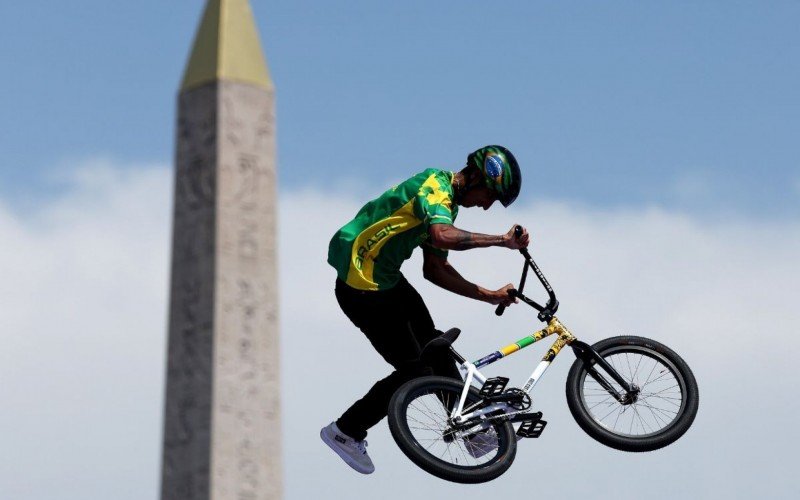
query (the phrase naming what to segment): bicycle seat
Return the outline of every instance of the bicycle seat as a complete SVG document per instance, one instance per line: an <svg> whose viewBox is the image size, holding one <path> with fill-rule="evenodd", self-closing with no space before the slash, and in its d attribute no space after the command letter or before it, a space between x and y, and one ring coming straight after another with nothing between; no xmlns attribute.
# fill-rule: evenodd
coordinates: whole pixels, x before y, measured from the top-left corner
<svg viewBox="0 0 800 500"><path fill-rule="evenodd" d="M461 333L460 329L456 328L452 328L436 337L427 343L423 348L420 354L420 359L424 360L432 354L443 349L449 348L455 341Z"/></svg>

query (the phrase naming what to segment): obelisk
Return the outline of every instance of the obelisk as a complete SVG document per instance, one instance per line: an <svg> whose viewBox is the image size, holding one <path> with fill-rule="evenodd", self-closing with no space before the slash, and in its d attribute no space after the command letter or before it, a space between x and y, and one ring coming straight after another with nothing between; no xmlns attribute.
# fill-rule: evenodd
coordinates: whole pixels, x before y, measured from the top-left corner
<svg viewBox="0 0 800 500"><path fill-rule="evenodd" d="M208 0L185 72L178 101L176 164L166 395L161 496L163 500L191 499L232 500L272 500L282 498L282 483L276 244L276 185L275 130L273 89L248 0Z"/></svg>

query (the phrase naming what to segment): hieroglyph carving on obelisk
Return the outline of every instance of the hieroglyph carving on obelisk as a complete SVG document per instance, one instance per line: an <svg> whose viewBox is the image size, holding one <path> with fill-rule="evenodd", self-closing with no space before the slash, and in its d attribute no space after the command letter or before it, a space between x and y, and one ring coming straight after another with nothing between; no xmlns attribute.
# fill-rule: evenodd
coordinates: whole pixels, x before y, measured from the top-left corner
<svg viewBox="0 0 800 500"><path fill-rule="evenodd" d="M161 499L274 500L282 497L277 283L275 126L273 89L248 0L208 0L180 91L178 109L175 190L166 398Z"/></svg>

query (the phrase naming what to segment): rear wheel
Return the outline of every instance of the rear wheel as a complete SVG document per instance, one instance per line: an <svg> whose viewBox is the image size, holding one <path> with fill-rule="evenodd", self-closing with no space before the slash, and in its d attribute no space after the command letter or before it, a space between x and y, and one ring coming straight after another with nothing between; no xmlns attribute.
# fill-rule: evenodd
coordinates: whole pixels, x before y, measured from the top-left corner
<svg viewBox="0 0 800 500"><path fill-rule="evenodd" d="M577 422L591 437L608 446L621 450L635 452L650 451L667 446L682 436L690 427L697 413L699 400L697 383L689 367L674 351L655 341L641 337L623 336L602 340L591 347L630 384L636 386L635 396L621 403L590 373L592 368L619 393L623 395L627 392L604 370L593 361L588 367L581 359L576 360L569 373L566 386L567 401L571 412Z"/></svg>
<svg viewBox="0 0 800 500"><path fill-rule="evenodd" d="M403 385L392 397L388 410L388 422L393 437L404 454L422 469L442 479L462 483L477 483L489 481L501 475L510 467L516 452L516 440L512 423L497 420L491 421L485 430L478 424L462 429L454 429L448 422L450 412L458 403L464 385L462 381L443 377L431 376L418 378ZM477 389L470 388L465 408L480 401Z"/></svg>

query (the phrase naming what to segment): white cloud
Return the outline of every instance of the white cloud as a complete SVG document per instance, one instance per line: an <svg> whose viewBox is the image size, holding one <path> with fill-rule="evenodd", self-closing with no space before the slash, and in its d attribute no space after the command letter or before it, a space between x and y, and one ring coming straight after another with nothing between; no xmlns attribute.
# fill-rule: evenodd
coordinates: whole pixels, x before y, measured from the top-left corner
<svg viewBox="0 0 800 500"><path fill-rule="evenodd" d="M796 306L800 223L730 222L716 225L660 210L599 212L553 203L493 211L462 210L457 223L467 229L496 233L520 221L534 234L533 254L554 286L562 305L559 317L583 340L593 342L617 333L635 333L659 339L679 351L695 370L701 389L701 407L695 426L679 443L653 454L631 455L604 448L583 435L565 408L563 382L573 356L565 351L537 388L534 401L551 423L541 439L524 442L510 471L492 484L469 488L442 482L418 470L397 450L383 422L370 433L370 452L379 470L371 477L354 474L320 443L317 432L390 369L338 309L332 291L334 272L325 262L328 239L374 192L351 199L310 190L282 193L280 208L281 305L286 498L437 498L467 493L506 496L524 494L570 498L588 494L618 498L795 497L800 492L792 480L798 411L794 366L800 342L794 332L800 316ZM172 174L166 166L124 170L107 163L77 170L67 194L22 217L0 203L0 321L3 346L0 350L0 426L5 440L0 452L0 489L7 498L154 498L158 496ZM418 254L403 269L422 294L440 327L459 326L464 332L457 348L470 357L477 357L523 337L539 326L532 311L516 305L498 320L491 307L438 290L422 280ZM517 254L499 248L452 253L450 260L466 277L488 287L517 281L522 264ZM543 351L533 346L490 368L489 373L507 372L517 382L529 375Z"/></svg>
<svg viewBox="0 0 800 500"><path fill-rule="evenodd" d="M165 311L167 276L168 211L171 180L165 167L125 170L109 165L76 170L67 195L42 204L35 212L19 215L0 207L0 320L3 345L0 354L0 398L3 402L0 423L5 444L0 452L0 490L6 498L155 498L156 455L153 443L160 431Z"/></svg>

